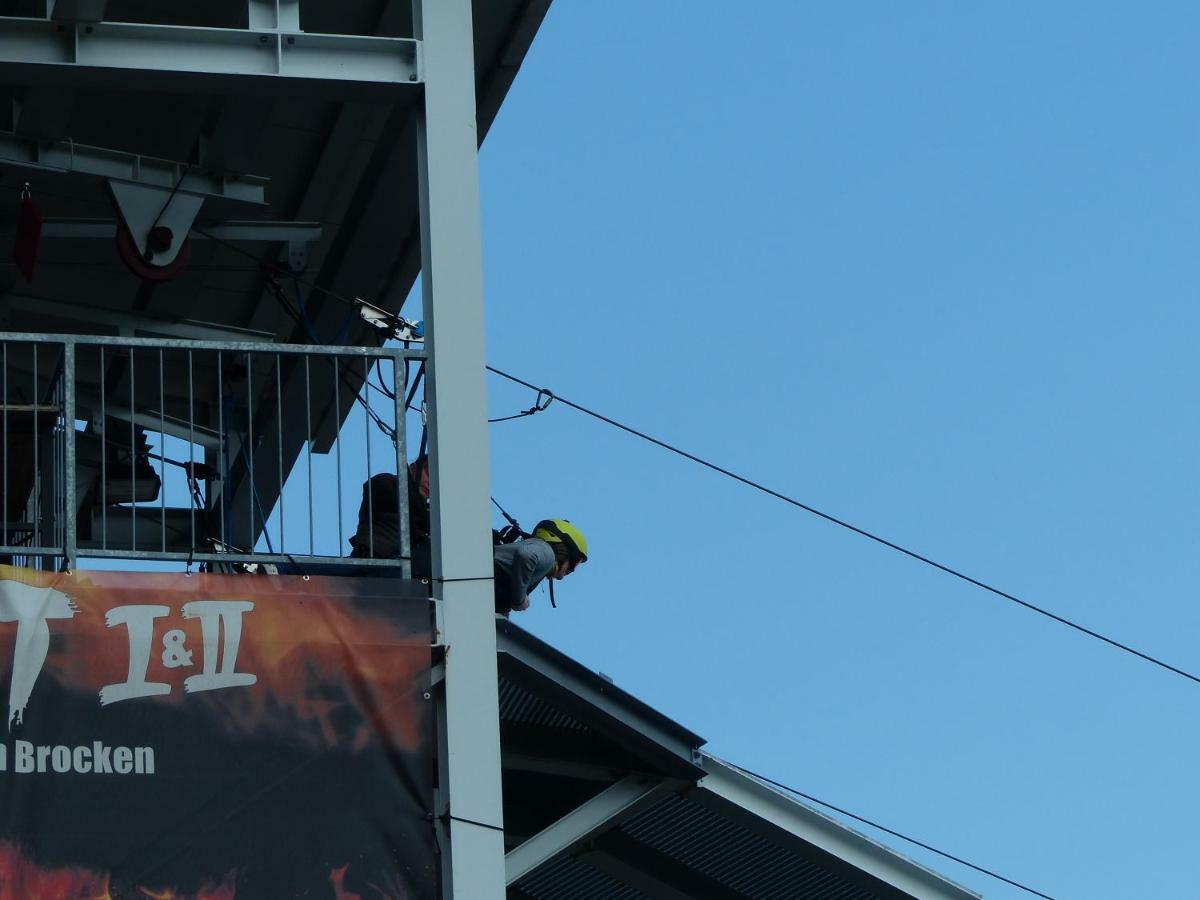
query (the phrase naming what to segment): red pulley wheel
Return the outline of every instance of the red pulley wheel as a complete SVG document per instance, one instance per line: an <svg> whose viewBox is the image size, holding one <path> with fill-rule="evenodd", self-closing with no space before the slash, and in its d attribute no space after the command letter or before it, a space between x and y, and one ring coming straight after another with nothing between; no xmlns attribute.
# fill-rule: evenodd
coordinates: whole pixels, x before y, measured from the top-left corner
<svg viewBox="0 0 1200 900"><path fill-rule="evenodd" d="M157 266L145 261L137 247L127 226L119 222L116 237L117 250L122 261L131 272L143 280L160 282L172 280L183 274L190 256L191 241L190 236L184 239L175 258L166 266Z"/></svg>

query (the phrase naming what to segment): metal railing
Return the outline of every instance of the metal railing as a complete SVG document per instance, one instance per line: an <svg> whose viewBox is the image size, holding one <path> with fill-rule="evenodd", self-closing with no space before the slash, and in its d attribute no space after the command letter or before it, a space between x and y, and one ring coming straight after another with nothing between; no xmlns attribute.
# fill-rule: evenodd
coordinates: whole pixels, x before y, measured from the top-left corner
<svg viewBox="0 0 1200 900"><path fill-rule="evenodd" d="M422 350L358 348L0 332L0 489L4 514L0 532L0 556L15 564L56 568L72 567L79 557L195 562L218 568L233 564L397 566L410 573L405 427L408 366L425 358ZM377 532L387 524L396 538L385 548L375 546ZM364 489L371 477L387 473L384 492ZM353 553L347 539L357 530L359 539ZM360 496L364 521L358 522Z"/></svg>

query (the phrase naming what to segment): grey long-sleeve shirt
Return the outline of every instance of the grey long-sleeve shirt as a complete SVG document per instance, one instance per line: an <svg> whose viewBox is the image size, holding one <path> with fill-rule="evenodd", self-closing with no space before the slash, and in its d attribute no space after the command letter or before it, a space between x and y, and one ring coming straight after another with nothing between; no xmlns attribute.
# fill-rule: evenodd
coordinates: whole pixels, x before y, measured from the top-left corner
<svg viewBox="0 0 1200 900"><path fill-rule="evenodd" d="M494 564L496 611L506 614L508 610L520 611L529 607L528 593L553 570L556 562L554 552L547 542L536 538L528 538L511 544L500 545L494 548Z"/></svg>

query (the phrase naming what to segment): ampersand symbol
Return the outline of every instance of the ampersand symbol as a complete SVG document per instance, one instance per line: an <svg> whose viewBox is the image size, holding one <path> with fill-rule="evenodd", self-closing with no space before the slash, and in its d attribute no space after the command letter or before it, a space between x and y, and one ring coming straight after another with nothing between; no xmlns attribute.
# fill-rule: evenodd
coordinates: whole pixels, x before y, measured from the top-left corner
<svg viewBox="0 0 1200 900"><path fill-rule="evenodd" d="M192 666L192 651L185 649L184 644L187 635L182 629L174 629L167 632L163 638L163 646L162 661L163 665L169 668Z"/></svg>

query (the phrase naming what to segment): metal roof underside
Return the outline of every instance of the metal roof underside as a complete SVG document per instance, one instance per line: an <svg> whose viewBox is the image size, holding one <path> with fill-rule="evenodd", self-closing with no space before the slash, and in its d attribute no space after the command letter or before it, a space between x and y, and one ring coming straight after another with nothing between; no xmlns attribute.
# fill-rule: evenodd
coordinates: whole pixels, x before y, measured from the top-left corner
<svg viewBox="0 0 1200 900"><path fill-rule="evenodd" d="M231 221L313 223L321 236L307 247L307 266L299 277L322 290L302 289L311 326L321 344L377 346L381 333L364 324L354 306L331 297L360 298L399 312L420 269L416 126L421 85L330 82L110 68L102 70L26 61L37 54L25 32L52 46L55 23L44 22L46 0L0 0L0 17L0 30L0 130L45 145L55 140L166 159L231 176L266 177L265 206L221 197L205 199L195 223L205 230ZM231 247L191 233L188 267L180 277L165 281L142 281L121 264L114 237L69 237L61 220L116 220L116 211L105 180L94 175L36 170L0 161L0 240L11 240L21 189L27 181L45 222L35 279L25 283L9 260L0 265L0 331L178 337L180 325L194 329L185 336L309 344L311 334L283 311L270 292L261 264L287 261L288 247L283 241L233 239ZM475 0L474 7L478 134L486 136L546 13L550 0ZM412 38L411 0L316 0L300 4L301 29L316 42L346 37ZM156 0L108 0L95 36L136 23L214 29L248 29L247 0L165 4ZM322 385L314 407L328 411L314 425L315 451L326 452L355 400ZM283 464L290 470L305 439L299 428L285 422ZM271 479L255 477L260 502L270 508L278 491ZM253 405L263 420L274 418L274 397L267 391ZM196 320L213 327L208 335L195 333ZM289 296L297 286L283 279ZM405 313L421 319L419 308Z"/></svg>
<svg viewBox="0 0 1200 900"><path fill-rule="evenodd" d="M815 810L700 751L704 740L508 621L498 620L502 754L504 780L506 839L510 868L509 900L839 900L895 900L912 897L964 900L977 896ZM606 805L606 798L625 790L627 797Z"/></svg>

